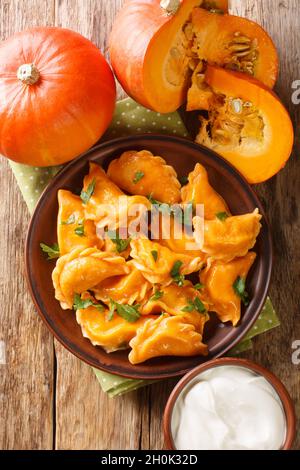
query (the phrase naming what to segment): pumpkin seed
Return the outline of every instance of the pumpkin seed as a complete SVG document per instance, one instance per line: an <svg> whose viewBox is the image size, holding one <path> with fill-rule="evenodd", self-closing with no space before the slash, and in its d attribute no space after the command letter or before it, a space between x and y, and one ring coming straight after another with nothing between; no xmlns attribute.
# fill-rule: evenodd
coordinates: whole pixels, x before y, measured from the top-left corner
<svg viewBox="0 0 300 470"><path fill-rule="evenodd" d="M243 105L242 100L238 99L233 99L231 103L233 111L237 114L239 114L241 113L243 109Z"/></svg>
<svg viewBox="0 0 300 470"><path fill-rule="evenodd" d="M250 54L251 50L251 47L247 44L246 44L233 43L229 44L229 50L235 52L241 52L248 51Z"/></svg>
<svg viewBox="0 0 300 470"><path fill-rule="evenodd" d="M247 36L243 36L239 35L234 37L232 42L238 44L249 44L251 43L251 39L248 37Z"/></svg>

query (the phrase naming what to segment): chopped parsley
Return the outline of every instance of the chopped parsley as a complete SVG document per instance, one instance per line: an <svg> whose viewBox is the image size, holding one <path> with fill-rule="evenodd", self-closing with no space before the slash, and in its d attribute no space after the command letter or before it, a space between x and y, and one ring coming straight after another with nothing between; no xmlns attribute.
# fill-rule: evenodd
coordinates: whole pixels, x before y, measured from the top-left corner
<svg viewBox="0 0 300 470"><path fill-rule="evenodd" d="M248 306L250 302L249 295L246 291L246 288L245 279L239 276L238 276L236 280L233 285L233 288L237 296L241 298L241 300L245 306Z"/></svg>
<svg viewBox="0 0 300 470"><path fill-rule="evenodd" d="M84 225L84 220L80 220L79 222L78 220L78 225L74 231L76 235L81 236L79 237L83 237L85 236Z"/></svg>
<svg viewBox="0 0 300 470"><path fill-rule="evenodd" d="M157 261L158 257L158 252L157 250L153 250L152 249L151 254L155 262Z"/></svg>
<svg viewBox="0 0 300 470"><path fill-rule="evenodd" d="M61 222L61 225L71 225L75 223L75 215L73 214L71 214L67 220Z"/></svg>
<svg viewBox="0 0 300 470"><path fill-rule="evenodd" d="M126 305L120 304L111 299L110 304L109 318L108 316L109 321L112 320L115 311L119 316L123 318L130 323L135 323L140 317L139 309L140 305L138 304L132 306L130 305Z"/></svg>
<svg viewBox="0 0 300 470"><path fill-rule="evenodd" d="M118 232L114 231L107 231L107 235L116 246L116 251L119 253L121 253L125 251L128 247L131 241L131 238L125 239L120 238L120 236Z"/></svg>
<svg viewBox="0 0 300 470"><path fill-rule="evenodd" d="M146 175L141 171L137 171L135 174L133 181L134 184L136 184Z"/></svg>
<svg viewBox="0 0 300 470"><path fill-rule="evenodd" d="M180 274L180 270L183 264L183 262L179 260L175 262L170 273L171 277L173 278L174 282L178 284L178 286L182 287L184 284L185 279L184 275Z"/></svg>
<svg viewBox="0 0 300 470"><path fill-rule="evenodd" d="M205 287L204 284L200 283L198 283L194 285L194 289L199 291L200 290L201 290Z"/></svg>
<svg viewBox="0 0 300 470"><path fill-rule="evenodd" d="M181 310L184 312L192 313L195 309L198 313L202 314L206 313L206 309L202 301L197 297L193 300L195 301L191 300L188 301L188 305Z"/></svg>
<svg viewBox="0 0 300 470"><path fill-rule="evenodd" d="M219 220L223 222L227 220L226 219L230 216L225 212L220 212L216 214L216 216Z"/></svg>
<svg viewBox="0 0 300 470"><path fill-rule="evenodd" d="M82 190L80 195L81 199L85 205L86 204L89 202L89 201L94 192L96 184L96 182L95 177L89 185L86 191Z"/></svg>
<svg viewBox="0 0 300 470"><path fill-rule="evenodd" d="M187 305L182 309L182 312L186 312L190 313L194 311L195 309L194 302L191 300L189 300Z"/></svg>
<svg viewBox="0 0 300 470"><path fill-rule="evenodd" d="M98 304L96 303L91 299L81 299L81 298L80 294L75 294L74 298L73 305L74 310L78 310L90 308L88 307L93 306L102 312L104 311L104 307L102 304Z"/></svg>
<svg viewBox="0 0 300 470"><path fill-rule="evenodd" d="M158 300L163 297L164 293L163 291L157 290L156 291L152 296L151 296L149 300L151 301L155 301Z"/></svg>
<svg viewBox="0 0 300 470"><path fill-rule="evenodd" d="M59 247L57 243L55 243L51 246L49 246L43 243L40 243L40 247L44 253L45 253L48 255L47 259L50 260L54 259L59 258L60 254Z"/></svg>

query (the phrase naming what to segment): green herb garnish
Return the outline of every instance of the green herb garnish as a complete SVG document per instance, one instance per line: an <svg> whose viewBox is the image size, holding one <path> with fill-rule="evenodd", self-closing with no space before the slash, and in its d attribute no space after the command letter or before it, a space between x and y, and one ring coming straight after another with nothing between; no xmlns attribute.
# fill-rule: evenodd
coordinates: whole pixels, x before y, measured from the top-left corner
<svg viewBox="0 0 300 470"><path fill-rule="evenodd" d="M121 253L125 251L128 247L131 241L131 238L125 239L120 238L120 236L118 232L112 231L107 231L107 235L116 246L116 249L118 253Z"/></svg>
<svg viewBox="0 0 300 470"><path fill-rule="evenodd" d="M95 177L89 185L86 191L82 190L80 195L81 199L85 205L86 204L89 202L89 201L94 192L96 184L96 182Z"/></svg>
<svg viewBox="0 0 300 470"><path fill-rule="evenodd" d="M46 259L50 260L54 259L59 258L60 254L59 247L57 243L56 243L51 246L49 246L43 243L40 243L40 247L44 253L48 254L48 258Z"/></svg>
<svg viewBox="0 0 300 470"><path fill-rule="evenodd" d="M158 252L157 250L153 250L152 249L151 254L155 262L157 262L158 256Z"/></svg>
<svg viewBox="0 0 300 470"><path fill-rule="evenodd" d="M138 310L138 308L141 306L137 304L137 305L132 306L128 305L123 305L116 303L117 314L120 316L130 323L134 323L140 318L140 314Z"/></svg>
<svg viewBox="0 0 300 470"><path fill-rule="evenodd" d="M193 300L195 301L190 300L188 301L188 305L181 310L184 312L192 313L195 309L198 313L202 314L206 313L206 309L204 305L201 300L197 297Z"/></svg>
<svg viewBox="0 0 300 470"><path fill-rule="evenodd" d="M108 321L111 321L113 318L116 307L116 303L111 298L110 301L110 307L108 315Z"/></svg>
<svg viewBox="0 0 300 470"><path fill-rule="evenodd" d="M199 291L200 290L201 290L205 287L204 284L200 283L198 283L194 285L194 289Z"/></svg>
<svg viewBox="0 0 300 470"><path fill-rule="evenodd" d="M136 184L146 175L141 171L137 171L135 174L133 181L134 184Z"/></svg>
<svg viewBox="0 0 300 470"><path fill-rule="evenodd" d="M155 301L158 300L163 297L164 293L163 291L157 290L150 298L149 300L151 301Z"/></svg>
<svg viewBox="0 0 300 470"><path fill-rule="evenodd" d="M202 301L201 301L197 296L194 300L195 309L200 313L205 313L206 311L206 309Z"/></svg>
<svg viewBox="0 0 300 470"><path fill-rule="evenodd" d="M184 285L185 277L185 276L180 273L180 268L182 267L183 263L183 262L179 260L175 262L170 273L171 277L173 278L174 282L178 284L178 286L182 287Z"/></svg>
<svg viewBox="0 0 300 470"><path fill-rule="evenodd" d="M249 295L246 291L246 283L245 279L239 276L238 277L234 283L233 286L234 292L235 290L236 295L240 297L242 301L245 306L248 306L250 302Z"/></svg>
<svg viewBox="0 0 300 470"><path fill-rule="evenodd" d="M216 216L219 220L223 222L227 220L226 219L230 216L225 212L220 212L216 214Z"/></svg>
<svg viewBox="0 0 300 470"><path fill-rule="evenodd" d="M169 204L165 203L163 203L153 198L152 193L148 196L147 197L152 205L156 206L155 208L162 213L169 214L173 213L172 212L172 209Z"/></svg>
<svg viewBox="0 0 300 470"><path fill-rule="evenodd" d="M88 307L93 306L102 312L104 311L104 307L102 304L98 304L96 303L91 299L81 299L81 298L80 294L75 294L74 298L73 305L74 310L78 310L90 308Z"/></svg>
<svg viewBox="0 0 300 470"><path fill-rule="evenodd" d="M132 305L134 306L120 304L111 299L110 300L110 309L108 317L108 320L111 321L115 312L121 317L123 318L130 323L134 323L140 318L140 314L138 310L140 306L140 304Z"/></svg>
<svg viewBox="0 0 300 470"><path fill-rule="evenodd" d="M147 196L147 197L151 204L155 205L159 205L157 206L161 205L161 202L160 202L153 198L153 193L151 193L151 194Z"/></svg>
<svg viewBox="0 0 300 470"><path fill-rule="evenodd" d="M186 312L190 313L194 311L195 309L194 302L190 300L188 301L188 305L183 308L182 311L182 312Z"/></svg>
<svg viewBox="0 0 300 470"><path fill-rule="evenodd" d="M80 220L78 223L78 225L74 231L76 235L81 236L79 237L83 237L85 236L84 225L84 220Z"/></svg>
<svg viewBox="0 0 300 470"><path fill-rule="evenodd" d="M61 222L61 225L71 225L75 223L75 215L73 214L71 214L67 220Z"/></svg>

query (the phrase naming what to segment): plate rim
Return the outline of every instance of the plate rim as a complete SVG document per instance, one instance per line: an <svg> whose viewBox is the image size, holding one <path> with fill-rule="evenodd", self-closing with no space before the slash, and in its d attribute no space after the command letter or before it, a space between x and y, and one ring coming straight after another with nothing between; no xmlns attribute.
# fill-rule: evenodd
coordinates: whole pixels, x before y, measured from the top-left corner
<svg viewBox="0 0 300 470"><path fill-rule="evenodd" d="M51 179L43 191L39 198L30 219L25 242L25 275L29 291L34 304L40 317L54 337L72 354L90 366L98 370L130 379L147 380L152 381L183 376L194 368L194 364L190 367L173 372L157 373L154 365L152 374L143 373L137 370L134 373L134 367L132 364L132 373L124 371L114 370L113 363L113 359L111 365L106 365L92 360L83 353L80 348L75 347L74 343L71 344L65 337L55 330L51 317L45 309L40 304L33 286L34 282L34 276L30 268L30 248L34 222L44 200L52 191L57 179L62 177L74 166L81 162L87 161L92 154L112 146L123 145L143 139L151 141L160 140L178 143L182 145L190 147L195 150L205 153L217 163L233 174L242 186L246 187L249 194L263 216L266 229L266 239L269 250L269 258L267 274L262 295L255 314L244 327L243 331L227 346L223 347L220 351L207 359L207 361L221 357L238 344L249 331L256 321L260 314L267 298L272 276L274 257L274 253L273 240L269 221L261 202L255 191L242 174L226 160L221 156L212 150L192 141L187 138L156 133L157 134L150 134L149 133L119 137L100 143L69 162L59 170L57 174ZM196 357L192 355L191 359Z"/></svg>

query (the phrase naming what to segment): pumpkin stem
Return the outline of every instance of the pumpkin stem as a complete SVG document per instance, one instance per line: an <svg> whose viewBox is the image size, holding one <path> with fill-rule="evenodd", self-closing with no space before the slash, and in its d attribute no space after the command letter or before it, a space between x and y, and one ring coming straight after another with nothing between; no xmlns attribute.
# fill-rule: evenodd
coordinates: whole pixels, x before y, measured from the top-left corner
<svg viewBox="0 0 300 470"><path fill-rule="evenodd" d="M17 74L17 78L22 82L27 85L33 85L38 82L38 81L40 77L40 73L36 66L33 64L22 64L18 69Z"/></svg>
<svg viewBox="0 0 300 470"><path fill-rule="evenodd" d="M180 0L161 0L160 4L161 8L165 10L169 15L173 15L176 13L180 6Z"/></svg>

